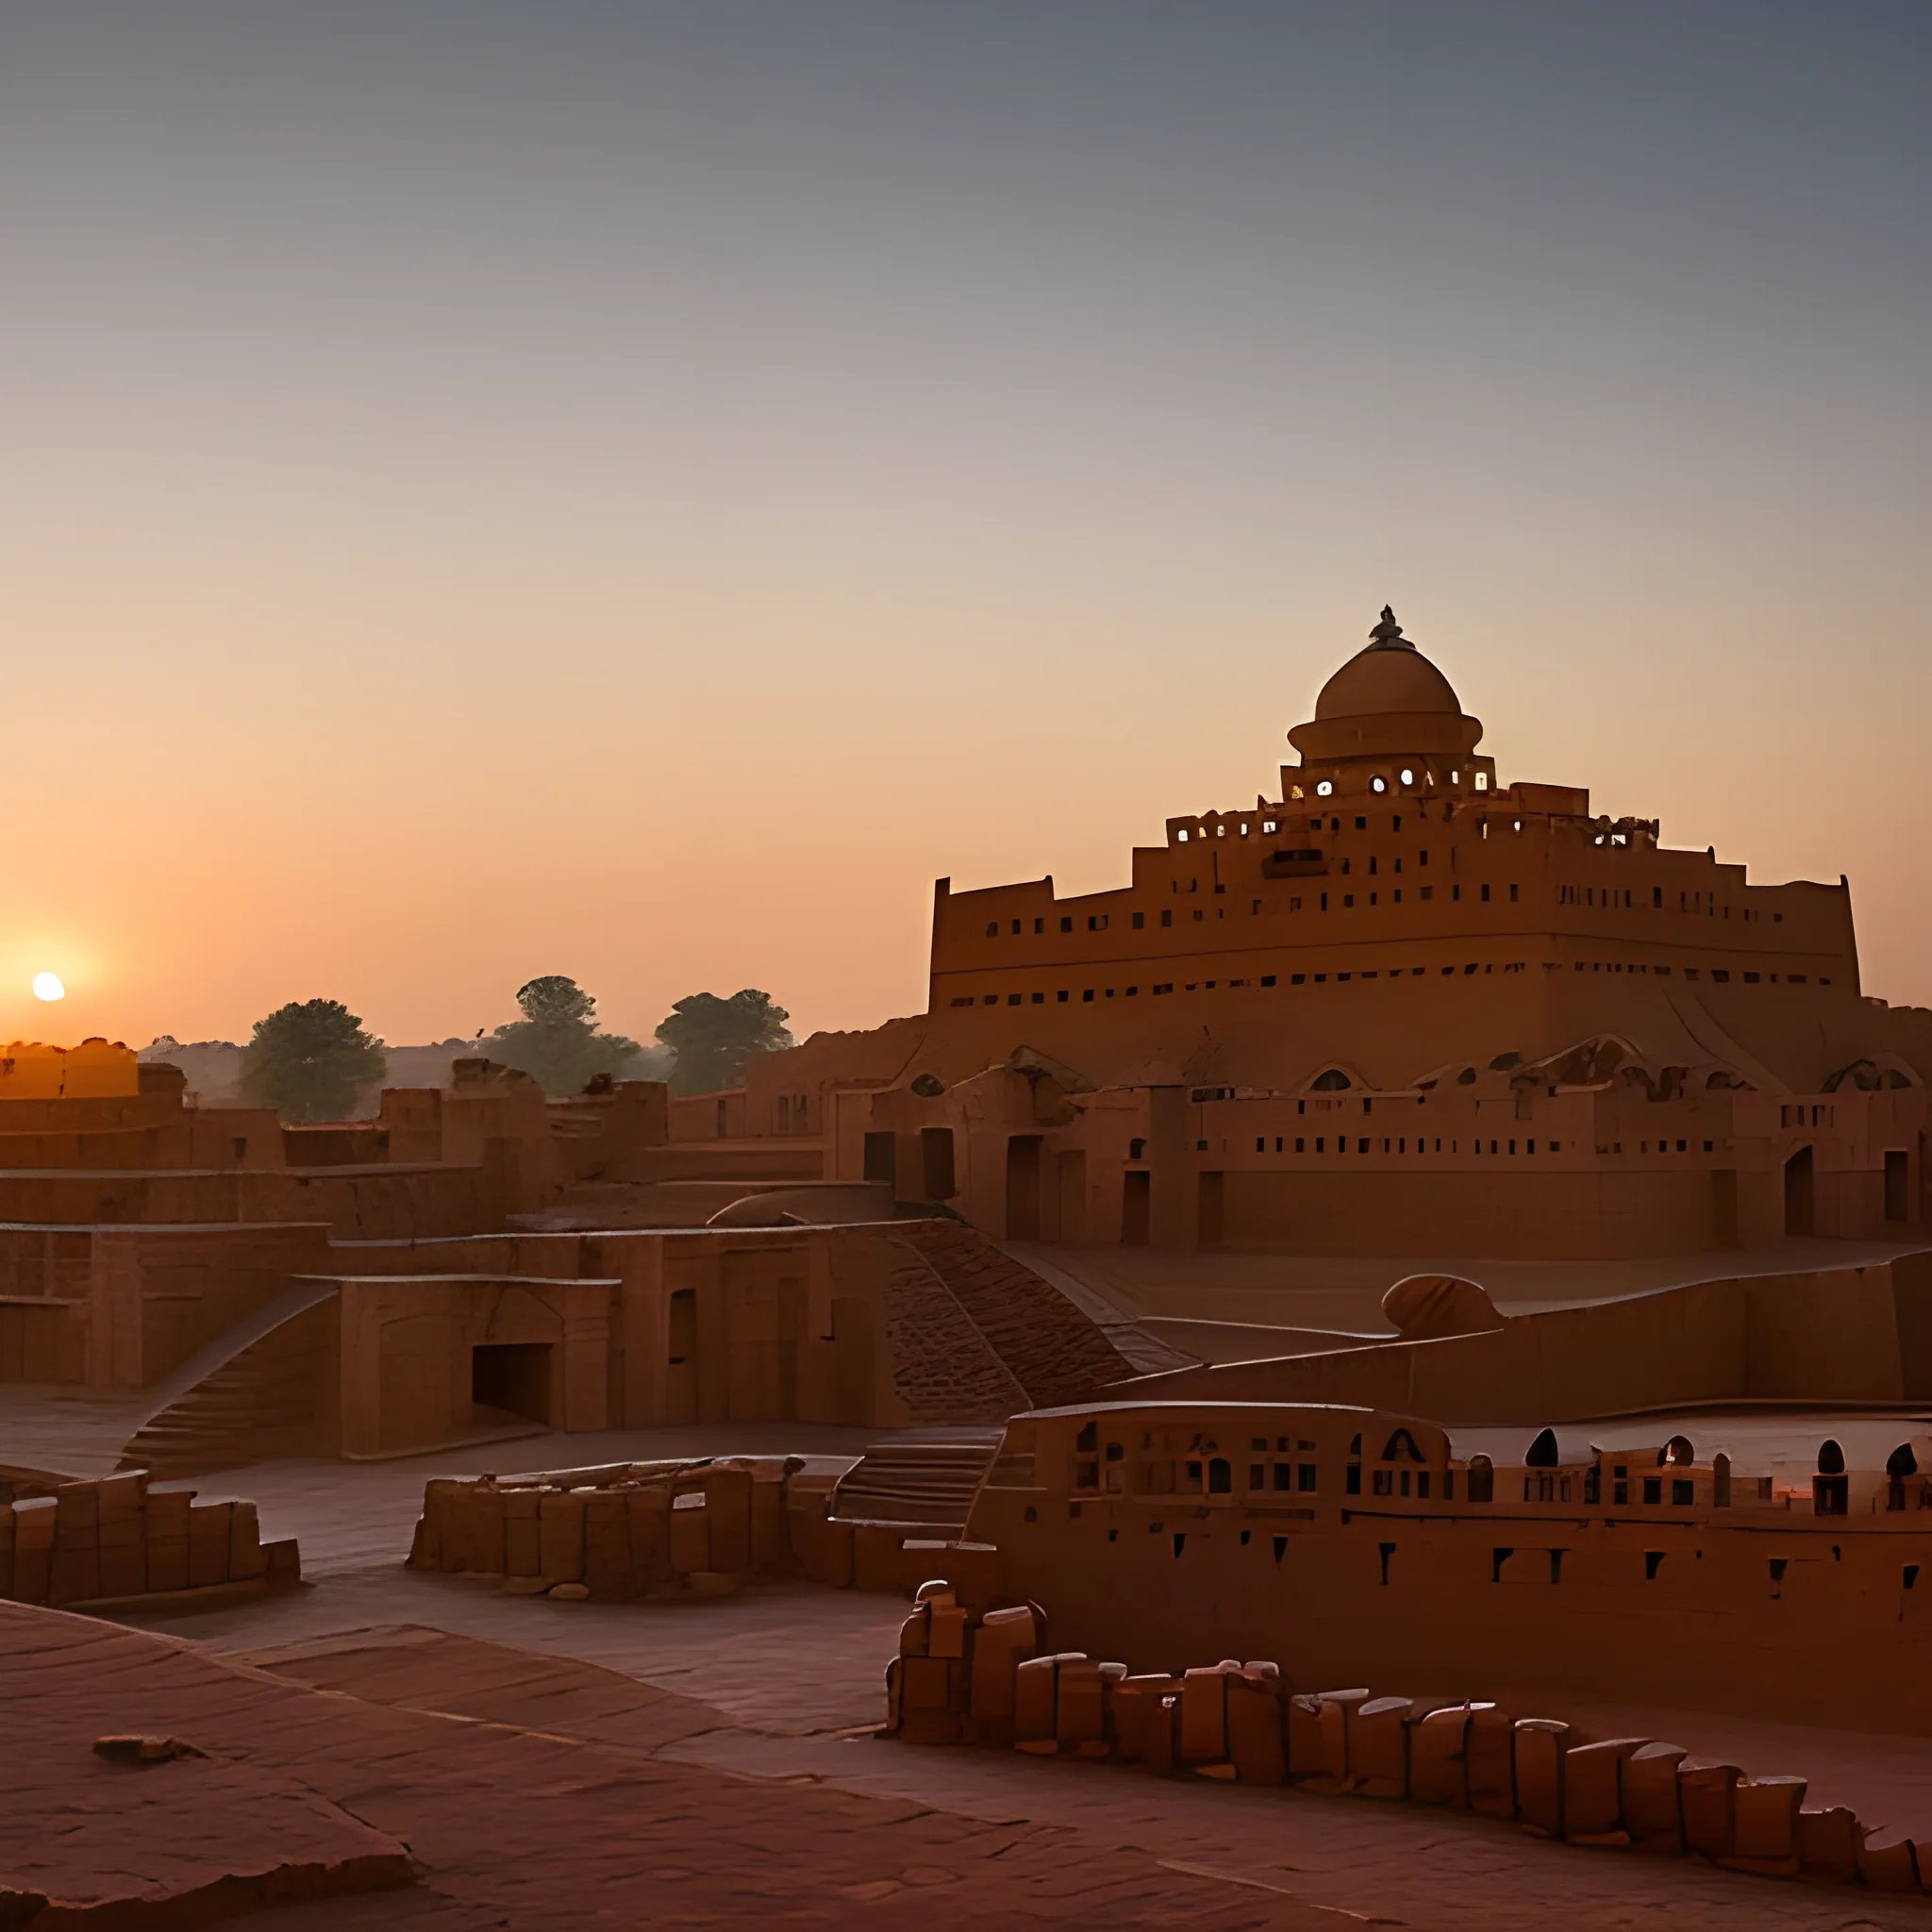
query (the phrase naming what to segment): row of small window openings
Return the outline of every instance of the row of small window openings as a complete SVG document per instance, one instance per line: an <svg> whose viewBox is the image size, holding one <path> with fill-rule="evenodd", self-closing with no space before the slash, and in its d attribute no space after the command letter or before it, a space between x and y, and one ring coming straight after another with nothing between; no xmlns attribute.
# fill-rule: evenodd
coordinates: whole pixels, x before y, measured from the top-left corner
<svg viewBox="0 0 1932 1932"><path fill-rule="evenodd" d="M1427 967L1341 972L1331 975L1339 984L1357 978L1367 980L1427 975ZM1650 973L1670 977L1673 968L1619 962L1576 962L1574 971ZM1002 994L952 996L949 1004L955 1008L1001 1005ZM1265 974L1252 981L1244 976L1226 979L1226 990L1243 989L1252 983L1269 989L1278 985L1278 974ZM1296 973L1289 975L1290 985L1324 984L1331 974ZM1215 979L1183 983L1184 991L1221 990L1224 983ZM1493 972L1495 966L1468 962L1459 969L1464 975ZM1729 969L1708 969L1713 983L1728 983L1732 976ZM1015 1007L1027 1003L1028 995L1020 991L1004 995L1006 1005ZM1174 982L1156 984L1150 990L1156 996L1174 992ZM1757 984L1767 975L1746 971L1740 975L1745 984ZM1502 969L1506 974L1524 972L1526 962L1507 962ZM1808 982L1806 974L1785 974L1788 984L1803 985ZM1698 968L1684 968L1686 981L1695 981L1701 975ZM1058 1003L1069 1003L1072 992L1062 989L1054 993ZM1046 991L1031 992L1031 1004L1046 1004ZM1085 989L1080 997L1088 1004L1096 999L1096 989ZM1454 976L1459 970L1454 965L1439 968L1441 976ZM1117 989L1102 989L1097 996L1115 998ZM1141 988L1132 985L1124 990L1127 996L1137 996ZM1820 976L1818 985L1831 986L1830 976ZM1770 983L1778 984L1778 974L1770 974ZM1555 968L1558 962L1544 962L1546 967Z"/></svg>
<svg viewBox="0 0 1932 1932"><path fill-rule="evenodd" d="M1381 1153L1407 1154L1407 1137L1381 1137ZM1356 1137L1356 1152L1365 1155L1372 1151L1372 1137ZM1350 1151L1349 1136L1336 1135L1336 1152L1344 1156ZM1307 1137L1294 1137L1292 1152L1300 1156L1307 1151ZM1432 1151L1427 1137L1417 1136L1415 1153L1421 1155ZM1326 1136L1313 1137L1313 1152L1320 1154L1327 1152ZM1286 1153L1286 1136L1274 1136L1274 1152ZM1561 1141L1550 1139L1545 1144L1549 1154L1560 1153ZM1255 1152L1267 1153L1267 1136L1257 1136ZM1537 1153L1537 1140L1527 1139L1524 1151L1531 1156ZM1480 1138L1472 1141L1473 1151L1478 1157L1485 1151ZM1507 1141L1507 1154L1514 1156L1518 1151L1518 1141L1513 1139ZM1433 1151L1439 1154L1443 1151L1442 1137L1434 1137ZM1196 1141L1196 1152L1208 1152L1209 1142L1203 1139ZM1459 1140L1452 1139L1448 1149L1452 1155L1459 1153ZM1492 1155L1499 1153L1499 1141L1491 1140L1488 1152ZM1683 1151L1684 1142L1678 1142L1679 1151ZM1664 1143L1659 1141L1659 1151L1664 1151ZM1706 1151L1710 1151L1710 1142L1706 1142Z"/></svg>
<svg viewBox="0 0 1932 1932"><path fill-rule="evenodd" d="M1192 836L1203 839L1210 835L1205 825L1177 827L1177 840L1185 843ZM1315 796L1326 798L1334 794L1334 781L1324 778L1314 786ZM1378 795L1388 792L1389 783L1385 776L1375 775L1371 778L1370 791ZM1489 774L1479 772L1474 774L1474 789L1481 792L1490 790ZM1403 786L1412 786L1417 782L1413 768L1405 768L1399 774ZM1263 834L1274 834L1278 828L1278 820L1267 819L1260 822ZM1216 822L1212 836L1225 837L1225 823ZM1251 829L1249 823L1240 822L1239 836L1249 836ZM1309 829L1319 829L1322 822L1319 817L1309 820ZM1460 783L1460 773L1451 772L1451 784ZM1358 817L1356 822L1358 829L1366 826L1366 819ZM1303 796L1302 787L1295 786L1294 796ZM1434 785L1434 774L1428 774L1427 782ZM1401 829L1399 815L1394 822L1396 829Z"/></svg>

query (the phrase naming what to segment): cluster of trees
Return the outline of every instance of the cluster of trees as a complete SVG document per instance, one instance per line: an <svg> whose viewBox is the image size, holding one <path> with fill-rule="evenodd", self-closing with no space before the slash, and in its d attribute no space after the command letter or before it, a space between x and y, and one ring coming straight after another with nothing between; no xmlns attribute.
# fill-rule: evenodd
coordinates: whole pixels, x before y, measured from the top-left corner
<svg viewBox="0 0 1932 1932"><path fill-rule="evenodd" d="M242 1056L242 1091L248 1103L274 1108L291 1124L347 1119L383 1080L388 1063L384 1046L341 1001L315 999L284 1006L257 1023ZM598 1024L595 999L567 976L550 974L525 983L515 995L522 1017L475 1041L475 1053L530 1074L552 1098L575 1094L600 1078L652 1076L651 1049ZM792 1046L787 1012L761 991L745 989L727 998L701 992L679 1000L655 1032L661 1048L675 1056L671 1083L678 1092L707 1092L741 1083L750 1057Z"/></svg>

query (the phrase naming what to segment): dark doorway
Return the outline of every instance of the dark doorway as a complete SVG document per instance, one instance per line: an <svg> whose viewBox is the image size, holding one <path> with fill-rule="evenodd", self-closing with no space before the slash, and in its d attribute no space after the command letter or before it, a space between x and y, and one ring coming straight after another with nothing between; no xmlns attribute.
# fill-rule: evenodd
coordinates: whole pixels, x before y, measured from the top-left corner
<svg viewBox="0 0 1932 1932"><path fill-rule="evenodd" d="M1200 1173L1197 1215L1197 1246L1205 1252L1222 1248L1224 1235L1224 1174L1215 1171Z"/></svg>
<svg viewBox="0 0 1932 1932"><path fill-rule="evenodd" d="M1031 1241L1040 1239L1041 1207L1041 1136L1010 1136L1008 1146L1006 1235L1008 1240Z"/></svg>
<svg viewBox="0 0 1932 1932"><path fill-rule="evenodd" d="M1807 1145L1789 1158L1784 1170L1785 1232L1788 1237L1810 1237L1814 1232L1814 1150Z"/></svg>
<svg viewBox="0 0 1932 1932"><path fill-rule="evenodd" d="M472 1401L475 1406L504 1411L547 1426L550 1422L550 1367L552 1345L547 1343L477 1344L472 1350Z"/></svg>
<svg viewBox="0 0 1932 1932"><path fill-rule="evenodd" d="M869 1131L863 1137L863 1177L867 1182L883 1183L896 1188L896 1136L891 1132Z"/></svg>
<svg viewBox="0 0 1932 1932"><path fill-rule="evenodd" d="M1835 1441L1828 1440L1821 1445L1818 1460L1818 1471L1813 1479L1814 1513L1819 1516L1835 1515L1841 1516L1848 1513L1848 1481L1841 1446Z"/></svg>
<svg viewBox="0 0 1932 1932"><path fill-rule="evenodd" d="M951 1127L928 1127L921 1130L921 1147L923 1173L923 1199L931 1202L950 1200L957 1191L954 1131Z"/></svg>
<svg viewBox="0 0 1932 1932"><path fill-rule="evenodd" d="M1151 1174L1146 1170L1128 1170L1124 1176L1121 1241L1127 1245L1147 1246L1151 1239Z"/></svg>
<svg viewBox="0 0 1932 1932"><path fill-rule="evenodd" d="M1887 1461L1888 1493L1887 1508L1890 1511L1900 1511L1907 1507L1906 1479L1918 1475L1918 1468L1915 1452L1907 1441L1894 1449Z"/></svg>
<svg viewBox="0 0 1932 1932"><path fill-rule="evenodd" d="M1908 1220L1908 1163L1907 1151L1902 1150L1887 1150L1884 1155L1884 1217L1888 1222L1902 1223Z"/></svg>
<svg viewBox="0 0 1932 1932"><path fill-rule="evenodd" d="M672 1290L667 1299L666 1317L665 1417L672 1424L695 1424L699 1414L699 1335L697 1291L693 1289Z"/></svg>

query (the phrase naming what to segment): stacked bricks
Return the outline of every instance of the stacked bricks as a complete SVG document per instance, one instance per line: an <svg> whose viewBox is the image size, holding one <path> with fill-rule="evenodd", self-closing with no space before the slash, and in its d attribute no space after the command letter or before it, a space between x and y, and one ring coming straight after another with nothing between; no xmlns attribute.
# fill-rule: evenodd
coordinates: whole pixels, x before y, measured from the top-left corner
<svg viewBox="0 0 1932 1932"><path fill-rule="evenodd" d="M727 1457L614 1464L590 1469L428 1481L408 1563L417 1569L501 1578L512 1592L605 1600L729 1594L753 1577L812 1574L796 1555L801 1534L824 1536L828 1481L803 1484L795 1500L791 1493L800 1458ZM845 1583L852 1581L850 1528L843 1542Z"/></svg>
<svg viewBox="0 0 1932 1932"><path fill-rule="evenodd" d="M242 1594L300 1581L299 1551L294 1540L262 1544L255 1503L242 1501L198 1501L192 1490L150 1490L147 1472L131 1470L102 1479L60 1484L50 1495L0 1505L0 1598L63 1608L128 1604L191 1591L238 1588Z"/></svg>
<svg viewBox="0 0 1932 1932"><path fill-rule="evenodd" d="M1845 1807L1807 1807L1803 1777L1746 1775L1738 1766L1645 1738L1595 1738L1557 1719L1514 1716L1491 1702L1376 1695L1365 1687L1295 1694L1272 1662L1226 1660L1177 1674L1130 1674L1125 1666L1049 1648L1045 1615L1030 1603L973 1615L945 1581L922 1585L887 1672L887 1734L911 1742L1008 1744L1024 1753L1139 1763L1165 1775L1280 1786L1470 1810L1570 1844L1704 1857L1726 1869L1766 1876L1861 1884L1876 1890L1932 1893L1932 1851L1901 1833L1864 1825Z"/></svg>

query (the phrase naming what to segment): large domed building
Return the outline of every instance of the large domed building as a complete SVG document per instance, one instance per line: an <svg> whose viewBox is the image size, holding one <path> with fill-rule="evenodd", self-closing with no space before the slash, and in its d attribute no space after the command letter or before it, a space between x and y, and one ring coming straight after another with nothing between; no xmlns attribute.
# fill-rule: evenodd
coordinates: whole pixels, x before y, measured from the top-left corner
<svg viewBox="0 0 1932 1932"><path fill-rule="evenodd" d="M1386 608L1366 643L1324 683L1270 800L1169 818L1163 842L1132 851L1130 882L1118 890L1062 898L1050 877L935 896L928 1012L861 1035L823 1036L755 1064L748 1090L721 1108L734 1134L818 1138L825 1177L891 1179L903 1199L942 1200L995 1236L1315 1254L1613 1257L1763 1247L1790 1234L1883 1237L1923 1221L1932 1015L1864 999L1845 880L1759 886L1708 850L1665 847L1656 820L1596 815L1584 788L1499 779L1477 720Z"/></svg>

